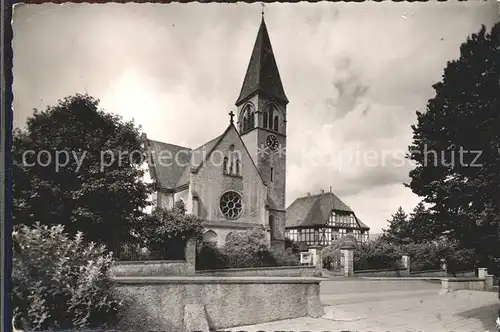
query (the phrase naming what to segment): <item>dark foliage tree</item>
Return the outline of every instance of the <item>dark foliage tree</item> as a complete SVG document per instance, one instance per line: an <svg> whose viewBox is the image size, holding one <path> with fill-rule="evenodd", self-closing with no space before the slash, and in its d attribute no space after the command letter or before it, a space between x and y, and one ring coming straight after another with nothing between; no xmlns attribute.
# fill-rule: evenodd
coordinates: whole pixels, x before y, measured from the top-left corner
<svg viewBox="0 0 500 332"><path fill-rule="evenodd" d="M432 212L426 208L421 201L414 209L410 214L408 222L408 233L412 243L420 243L430 241L439 240L440 234L436 229L433 217Z"/></svg>
<svg viewBox="0 0 500 332"><path fill-rule="evenodd" d="M156 208L151 215L146 216L144 220L136 230L141 243L145 244L148 249L159 254L164 259L184 259L184 250L187 239L195 238L200 242L203 237L203 232L202 219L195 215L186 213L186 208L183 202L180 200L175 202L174 206L171 210L162 208Z"/></svg>
<svg viewBox="0 0 500 332"><path fill-rule="evenodd" d="M151 188L140 180L144 172L140 168L146 157L139 133L140 128L135 127L133 122L124 122L121 118L98 109L99 100L87 95L76 94L59 101L55 106L50 106L44 111L35 110L34 114L28 118L26 130L17 129L13 135L13 155L12 218L15 224L33 224L38 221L43 225L62 224L69 233L84 232L86 239L110 245L128 238L135 223L141 220Z"/></svg>
<svg viewBox="0 0 500 332"><path fill-rule="evenodd" d="M448 62L443 75L442 81L433 85L436 95L428 101L426 113L417 112L417 124L413 126L413 141L409 149L409 158L417 164L416 168L410 172L411 181L409 185L412 191L433 205L432 209L437 226L450 237L459 241L462 246L475 249L480 256L480 264L490 264L494 257L500 257L500 202L498 198L500 189L500 24L496 24L489 34L484 26L461 45L459 59Z"/></svg>
<svg viewBox="0 0 500 332"><path fill-rule="evenodd" d="M391 220L386 221L389 223L389 228L383 230L382 240L395 244L405 244L411 242L411 233L410 233L408 216L400 206L395 214L391 215Z"/></svg>

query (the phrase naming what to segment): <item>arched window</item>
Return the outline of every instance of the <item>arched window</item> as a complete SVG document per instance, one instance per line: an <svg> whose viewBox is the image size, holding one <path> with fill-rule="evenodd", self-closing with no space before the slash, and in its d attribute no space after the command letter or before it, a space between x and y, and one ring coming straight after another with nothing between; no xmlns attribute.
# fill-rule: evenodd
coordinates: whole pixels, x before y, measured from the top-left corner
<svg viewBox="0 0 500 332"><path fill-rule="evenodd" d="M274 169L275 168L271 167L270 172L270 181L273 182L274 180Z"/></svg>
<svg viewBox="0 0 500 332"><path fill-rule="evenodd" d="M224 157L223 164L223 172L224 174L227 173L228 159L227 157Z"/></svg>
<svg viewBox="0 0 500 332"><path fill-rule="evenodd" d="M275 107L271 106L269 108L269 120L268 118L269 129L273 129L273 118L274 108Z"/></svg>
<svg viewBox="0 0 500 332"><path fill-rule="evenodd" d="M271 239L274 239L275 237L275 224L274 217L275 216L271 215L269 217L269 223Z"/></svg>
<svg viewBox="0 0 500 332"><path fill-rule="evenodd" d="M216 245L217 243L217 235L214 231L208 230L210 231L205 232L203 236L203 241L204 243L209 244Z"/></svg>
<svg viewBox="0 0 500 332"><path fill-rule="evenodd" d="M240 160L238 159L236 159L236 161L235 168L236 166L235 173L238 175L240 175Z"/></svg>
<svg viewBox="0 0 500 332"><path fill-rule="evenodd" d="M266 128L267 130L268 122L268 113L269 112L265 111L263 113L263 128Z"/></svg>
<svg viewBox="0 0 500 332"><path fill-rule="evenodd" d="M247 131L248 127L248 120L246 116L246 114L243 119L243 130L244 132Z"/></svg>
<svg viewBox="0 0 500 332"><path fill-rule="evenodd" d="M278 132L279 130L279 119L277 114L274 118L273 125L274 123L274 131Z"/></svg>
<svg viewBox="0 0 500 332"><path fill-rule="evenodd" d="M254 113L251 105L246 105L242 113L243 115L242 123L243 121L242 131L245 132L250 130L254 128Z"/></svg>

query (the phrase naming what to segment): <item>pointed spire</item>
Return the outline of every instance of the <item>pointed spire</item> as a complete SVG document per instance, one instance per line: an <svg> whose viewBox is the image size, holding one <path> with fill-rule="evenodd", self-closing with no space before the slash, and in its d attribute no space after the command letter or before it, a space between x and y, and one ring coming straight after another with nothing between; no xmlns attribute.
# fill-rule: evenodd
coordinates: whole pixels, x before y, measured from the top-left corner
<svg viewBox="0 0 500 332"><path fill-rule="evenodd" d="M240 94L236 102L236 107L257 92L267 96L276 98L288 104L288 100L285 94L277 66L263 15L252 53L245 77Z"/></svg>

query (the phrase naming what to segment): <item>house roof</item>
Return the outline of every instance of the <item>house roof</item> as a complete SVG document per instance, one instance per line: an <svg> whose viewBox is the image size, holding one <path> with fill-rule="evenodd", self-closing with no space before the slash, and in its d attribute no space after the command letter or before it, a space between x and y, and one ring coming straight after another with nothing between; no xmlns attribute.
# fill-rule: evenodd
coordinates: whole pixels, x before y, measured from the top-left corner
<svg viewBox="0 0 500 332"><path fill-rule="evenodd" d="M191 157L189 162L189 166L184 169L182 174L179 180L175 186L178 187L185 185L189 183L189 175L192 167L196 168L199 167L204 160L203 157L208 158L209 155L223 135L220 135L215 138L211 140L199 147L191 151Z"/></svg>
<svg viewBox="0 0 500 332"><path fill-rule="evenodd" d="M148 163L149 170L159 187L169 189L174 189L189 183L189 175L192 168L199 167L204 160L204 157L208 158L218 141L224 135L220 135L194 150L189 148L162 142L148 139L148 149L152 163Z"/></svg>
<svg viewBox="0 0 500 332"><path fill-rule="evenodd" d="M152 177L156 182L159 187L170 189L176 187L176 184L182 176L184 170L189 163L191 155L191 149L189 148L153 140L147 139L149 159L153 163L149 162L148 163L149 170ZM175 157L179 161L177 163Z"/></svg>
<svg viewBox="0 0 500 332"><path fill-rule="evenodd" d="M330 192L321 194L301 197L295 200L286 210L286 227L299 227L319 225L324 225L328 220L332 210L354 213L351 209L334 194ZM369 229L369 227L363 223L356 216L356 220L360 228Z"/></svg>
<svg viewBox="0 0 500 332"><path fill-rule="evenodd" d="M191 149L179 146L152 140L147 140L150 153L153 164L149 163L149 169L152 176L160 188L173 189L189 184L190 175L191 169L197 170L209 159L212 153L232 127L235 130L263 183L265 183L253 160L250 156L246 147L233 123L231 123L222 134L195 149ZM171 163L160 163L161 156L173 156L169 159L165 159ZM175 157L177 154L179 163L177 163Z"/></svg>
<svg viewBox="0 0 500 332"><path fill-rule="evenodd" d="M260 92L271 97L275 97L287 103L289 102L285 94L281 80L264 19L263 17L261 23L251 56L245 77L240 94L236 102L237 107L239 105L256 92Z"/></svg>

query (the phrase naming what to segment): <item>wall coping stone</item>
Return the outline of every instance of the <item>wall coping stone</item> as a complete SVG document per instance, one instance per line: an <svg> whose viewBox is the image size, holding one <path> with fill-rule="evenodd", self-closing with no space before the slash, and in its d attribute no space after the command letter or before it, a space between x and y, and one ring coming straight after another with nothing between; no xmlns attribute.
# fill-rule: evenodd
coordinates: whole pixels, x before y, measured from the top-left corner
<svg viewBox="0 0 500 332"><path fill-rule="evenodd" d="M485 279L484 278L470 277L455 277L451 278L441 278L441 280L451 282L458 282L475 281L485 281Z"/></svg>
<svg viewBox="0 0 500 332"><path fill-rule="evenodd" d="M408 269L404 268L389 268L387 269L382 269L364 270L355 270L354 273L364 273L381 272L400 271L404 271Z"/></svg>
<svg viewBox="0 0 500 332"><path fill-rule="evenodd" d="M430 280L434 281L438 280L440 281L444 278L440 277L414 277L410 276L392 277L385 277L381 276L377 277L370 277L360 276L357 278L368 280L386 280L401 281L401 280L408 281L422 281L422 280L426 281Z"/></svg>
<svg viewBox="0 0 500 332"><path fill-rule="evenodd" d="M114 261L112 265L133 265L137 264L142 265L159 264L163 264L182 263L187 263L187 261L185 260L146 260L142 261Z"/></svg>
<svg viewBox="0 0 500 332"><path fill-rule="evenodd" d="M229 272L250 271L256 271L277 270L286 270L305 269L309 269L313 270L317 268L314 266L303 266L297 265L299 266L285 266L267 267L263 267L241 268L234 268L222 269L200 270L196 271L196 273L200 273L201 274L205 273L220 272Z"/></svg>
<svg viewBox="0 0 500 332"><path fill-rule="evenodd" d="M442 272L445 270L439 269L433 269L431 270L414 270L410 271L410 274L427 273L438 272ZM464 271L462 272L455 272L457 273L470 272L468 271Z"/></svg>
<svg viewBox="0 0 500 332"><path fill-rule="evenodd" d="M207 276L201 276L191 277L187 276L183 277L114 277L113 281L120 284L317 284L324 279L322 278L306 277L231 277Z"/></svg>

